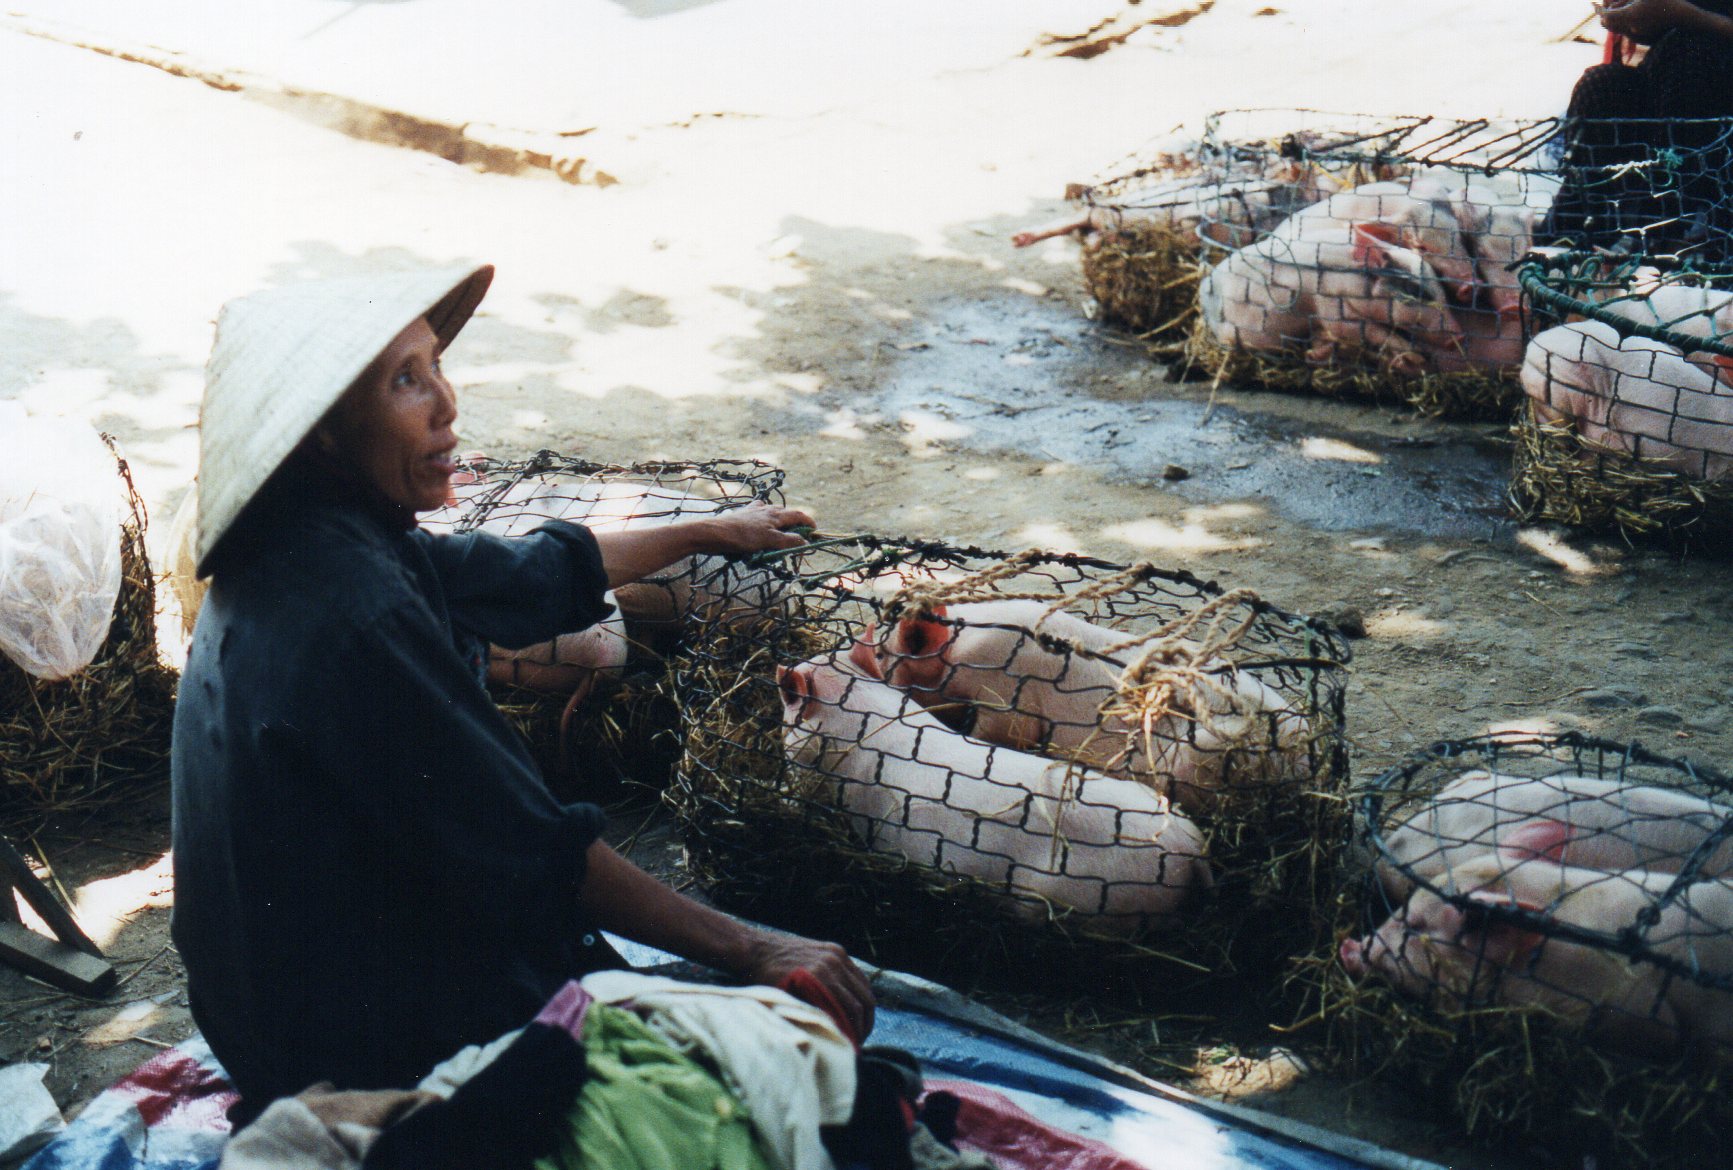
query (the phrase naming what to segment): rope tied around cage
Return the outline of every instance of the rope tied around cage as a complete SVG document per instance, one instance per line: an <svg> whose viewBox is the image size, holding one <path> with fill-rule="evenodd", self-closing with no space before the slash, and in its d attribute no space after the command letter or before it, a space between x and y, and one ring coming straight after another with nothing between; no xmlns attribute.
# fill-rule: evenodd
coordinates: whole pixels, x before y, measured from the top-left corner
<svg viewBox="0 0 1733 1170"><path fill-rule="evenodd" d="M1238 671L1227 655L1253 629L1265 605L1253 589L1238 588L1211 599L1194 610L1113 647L1111 662L1127 661L1100 713L1103 720L1122 720L1136 728L1147 760L1160 758L1154 737L1165 720L1175 715L1218 737L1228 749L1255 734L1256 728L1241 722L1229 728L1217 717L1245 715L1238 690L1221 679ZM1027 549L956 581L925 580L904 585L885 607L884 619L888 624L907 614L931 615L937 606L985 601L1028 600L1049 602L1042 619L1067 607L1102 600L1134 590L1157 569L1148 563L1137 563L1068 593L1054 590L1007 592L992 587L997 583L1015 577L1046 556L1040 549ZM1029 634L1050 649L1098 658L1105 655L1036 629ZM1229 614L1241 606L1245 611L1235 620ZM1133 660L1125 656L1140 650Z"/></svg>
<svg viewBox="0 0 1733 1170"><path fill-rule="evenodd" d="M1223 682L1221 676L1237 674L1237 666L1226 656L1253 627L1260 611L1261 598L1249 588L1231 590L1115 652L1142 647L1142 652L1122 670L1114 695L1101 708L1104 719L1120 719L1135 727L1146 760L1153 762L1164 755L1157 742L1157 731L1170 717L1178 717L1219 738L1225 751L1247 743L1257 731L1253 723L1243 722L1227 728L1218 715L1242 716L1242 703L1236 687ZM1245 614L1229 626L1228 610L1245 605ZM1202 637L1191 637L1202 626Z"/></svg>

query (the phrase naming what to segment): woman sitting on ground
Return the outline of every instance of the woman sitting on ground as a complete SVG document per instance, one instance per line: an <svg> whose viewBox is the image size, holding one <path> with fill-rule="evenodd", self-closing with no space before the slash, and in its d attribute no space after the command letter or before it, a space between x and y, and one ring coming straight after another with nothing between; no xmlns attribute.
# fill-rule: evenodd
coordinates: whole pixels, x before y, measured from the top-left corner
<svg viewBox="0 0 1733 1170"><path fill-rule="evenodd" d="M456 402L439 360L488 289L491 267L370 277L277 289L230 303L219 319L201 418L197 572L212 579L180 688L174 731L175 942L187 968L192 1014L242 1095L239 1121L321 1080L346 1088L408 1087L454 1051L523 1025L568 978L622 963L600 932L607 929L758 983L778 983L804 967L862 1036L871 1027L872 991L841 947L750 927L674 893L602 843L600 809L556 802L483 686L486 643L523 647L591 624L609 612L602 593L697 553L737 554L801 543L785 529L811 521L803 512L758 504L659 529L602 534L556 520L520 539L419 532L415 516L444 502L454 467Z"/></svg>

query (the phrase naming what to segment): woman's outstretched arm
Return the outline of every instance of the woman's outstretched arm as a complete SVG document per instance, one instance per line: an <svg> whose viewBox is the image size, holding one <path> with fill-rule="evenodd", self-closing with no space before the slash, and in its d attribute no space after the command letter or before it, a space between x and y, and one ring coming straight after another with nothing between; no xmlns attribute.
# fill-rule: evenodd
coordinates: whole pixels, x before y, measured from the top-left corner
<svg viewBox="0 0 1733 1170"><path fill-rule="evenodd" d="M610 589L635 582L686 557L699 554L746 554L768 549L794 547L804 542L786 529L814 523L806 512L757 502L699 519L677 522L659 527L595 533Z"/></svg>

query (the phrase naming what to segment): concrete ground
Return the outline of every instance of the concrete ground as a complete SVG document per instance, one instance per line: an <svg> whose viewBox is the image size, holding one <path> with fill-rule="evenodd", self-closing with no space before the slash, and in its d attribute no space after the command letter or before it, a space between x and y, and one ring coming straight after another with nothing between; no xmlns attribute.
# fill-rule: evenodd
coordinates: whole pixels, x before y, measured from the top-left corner
<svg viewBox="0 0 1733 1170"><path fill-rule="evenodd" d="M121 437L161 533L194 469L201 370L218 304L260 286L397 264L484 259L500 266L493 294L448 360L461 394L465 446L510 455L547 447L604 460L754 455L788 468L790 494L830 527L939 536L991 546L1045 545L1187 568L1304 611L1348 601L1369 615L1349 702L1358 776L1370 776L1409 746L1496 727L1583 728L1716 762L1730 756L1728 603L1721 568L1513 526L1501 510L1505 452L1499 427L1429 423L1367 407L1223 389L1215 403L1086 318L1074 246L1062 241L1013 252L1009 232L1060 211L1059 193L1175 125L1215 108L1269 104L1374 112L1551 115L1598 50L1567 35L1588 12L1575 2L1394 4L1357 0L888 3L846 11L776 0L585 0L469 6L450 0L267 0L240 8L182 1L14 0L0 29L0 398L86 417ZM83 1005L0 973L0 1059L43 1059L69 1113L126 1067L188 1031L179 971L164 929L170 894L162 802L151 797L130 818L59 826L40 843L133 980L115 1002ZM1338 1082L1287 1078L1253 1102L1466 1166L1500 1164L1402 1103L1353 1106ZM1092 30L1094 43L1125 37L1088 59L1058 55ZM1168 462L1194 473L1179 483L1160 478Z"/></svg>

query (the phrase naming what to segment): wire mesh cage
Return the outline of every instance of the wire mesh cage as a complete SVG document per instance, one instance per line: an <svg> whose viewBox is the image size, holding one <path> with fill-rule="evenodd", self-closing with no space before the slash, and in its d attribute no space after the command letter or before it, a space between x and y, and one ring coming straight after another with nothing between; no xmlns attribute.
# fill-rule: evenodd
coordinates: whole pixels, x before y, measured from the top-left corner
<svg viewBox="0 0 1733 1170"><path fill-rule="evenodd" d="M1561 121L1556 139L1563 184L1550 220L1548 242L1588 250L1603 249L1721 263L1733 262L1733 118L1670 119L1578 117Z"/></svg>
<svg viewBox="0 0 1733 1170"><path fill-rule="evenodd" d="M580 785L588 793L626 779L657 785L664 783L677 751L675 705L664 686L664 661L694 624L724 618L736 607L756 608L767 600L751 592L764 586L726 558L701 554L608 594L617 611L596 625L523 650L489 647L488 679L503 712L525 736L546 776L563 785ZM423 518L422 525L436 532L487 532L506 537L525 535L551 519L574 521L602 533L660 526L709 515L753 501L781 502L782 471L751 459L604 465L544 450L528 459L502 462L479 458L465 462L446 507Z"/></svg>
<svg viewBox="0 0 1733 1170"><path fill-rule="evenodd" d="M1077 212L1059 222L1015 235L1012 241L1021 247L1062 233L1081 236L1083 279L1101 318L1160 344L1178 345L1191 331L1197 318L1196 287L1206 267L1202 261L1207 244L1233 249L1253 242L1300 209L1383 172L1306 148L1324 144L1319 132L1298 123L1263 128L1286 147L1263 153L1238 152L1222 132L1220 114L1213 116L1201 137L1175 132L1109 166L1091 183L1071 185L1065 193Z"/></svg>
<svg viewBox="0 0 1733 1170"><path fill-rule="evenodd" d="M1622 533L1627 539L1658 538L1678 546L1724 547L1733 518L1733 267L1699 261L1548 250L1536 253L1519 271L1535 323L1551 325L1537 332L1527 347L1521 378L1528 401L1515 429L1516 453L1509 497L1522 517Z"/></svg>
<svg viewBox="0 0 1733 1170"><path fill-rule="evenodd" d="M1184 574L1030 550L1013 556L922 541L860 536L815 541L764 566L787 586L781 602L747 621L711 623L675 668L684 710L684 753L669 793L695 874L730 905L784 926L838 935L876 960L942 968L955 955L975 980L1000 957L1023 974L1084 948L1123 974L1160 962L1174 984L1261 969L1310 943L1320 925L1313 895L1327 886L1342 823L1347 767L1342 728L1345 648L1330 628Z"/></svg>
<svg viewBox="0 0 1733 1170"><path fill-rule="evenodd" d="M1186 346L1189 360L1211 376L1265 386L1408 403L1424 413L1467 418L1509 418L1520 397L1513 375L1522 355L1521 294L1511 265L1529 251L1563 181L1551 168L1559 121L1453 120L1428 117L1379 118L1292 110L1235 110L1211 116L1204 139L1233 166L1260 169L1291 158L1337 184L1280 222L1235 246L1206 248L1198 315ZM1206 217L1200 228L1206 239L1221 234Z"/></svg>
<svg viewBox="0 0 1733 1170"><path fill-rule="evenodd" d="M155 584L145 547L147 515L125 459L116 453L116 468L126 500L120 534L121 584L106 638L88 667L67 679L50 682L33 677L0 655L0 827L30 831L54 814L124 801L167 779L172 723L174 673L162 663L157 652Z"/></svg>
<svg viewBox="0 0 1733 1170"><path fill-rule="evenodd" d="M1450 1106L1473 1134L1534 1139L1557 1155L1602 1154L1619 1164L1687 1164L1732 1121L1733 925L1733 781L1714 770L1624 744L1570 734L1489 736L1435 744L1374 781L1359 798L1354 830L1370 866L1366 879L1343 895L1339 949L1307 965L1318 984L1332 1047L1368 1071L1413 1085L1422 1096Z"/></svg>

